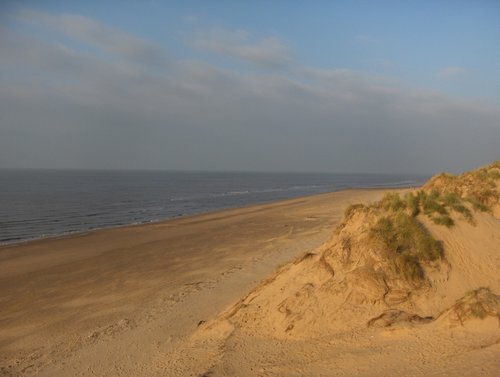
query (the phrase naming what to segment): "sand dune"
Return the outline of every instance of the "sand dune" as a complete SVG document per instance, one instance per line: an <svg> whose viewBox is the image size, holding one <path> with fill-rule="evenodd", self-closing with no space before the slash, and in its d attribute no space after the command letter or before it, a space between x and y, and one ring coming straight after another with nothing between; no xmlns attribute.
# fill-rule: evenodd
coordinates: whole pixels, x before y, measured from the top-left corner
<svg viewBox="0 0 500 377"><path fill-rule="evenodd" d="M500 163L458 177L439 175L421 189L383 195L384 191L349 191L200 216L155 225L110 230L64 240L50 240L2 250L1 266L13 280L2 279L1 346L3 375L73 376L498 376L500 371Z"/></svg>
<svg viewBox="0 0 500 377"><path fill-rule="evenodd" d="M381 376L405 375L410 376L497 376L500 372L500 235L500 220L498 216L498 196L494 196L489 212L472 211L473 219L453 213L454 226L448 228L434 223L422 212L416 218L434 238L442 242L444 253L440 258L421 260L422 276L412 275L412 270L405 270L380 244L372 231L388 210L381 205L353 208L330 240L313 252L308 252L292 263L286 266L240 301L203 326L193 335L191 345L176 357L175 363L184 363L187 355L197 354L197 372L201 375L278 376ZM425 187L423 191L430 192L434 187Z"/></svg>

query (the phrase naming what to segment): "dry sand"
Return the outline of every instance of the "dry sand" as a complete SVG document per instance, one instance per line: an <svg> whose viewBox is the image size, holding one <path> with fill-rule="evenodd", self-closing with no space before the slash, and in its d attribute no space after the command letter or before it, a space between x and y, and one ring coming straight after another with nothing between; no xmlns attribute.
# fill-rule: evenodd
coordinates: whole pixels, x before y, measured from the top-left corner
<svg viewBox="0 0 500 377"><path fill-rule="evenodd" d="M315 375L307 372L310 361L319 357L314 355L315 349L289 346L282 348L270 333L251 341L234 337L227 338L233 329L231 325L217 335L216 339L205 339L201 344L197 339L209 323L218 321L219 315L275 273L276 269L303 254L314 250L328 239L349 203L377 201L384 192L377 190L350 190L340 192L196 216L153 224L98 231L66 238L35 241L23 245L0 248L0 376L196 376L216 369L213 375L257 375L257 368L262 374L281 375ZM353 339L348 347L361 346L341 354L343 359L354 358L356 353L366 354L367 339L360 335L359 345ZM335 358L340 351L337 346L328 356ZM287 360L301 363L300 367L292 363L292 369L287 368ZM337 371L330 369L327 375L335 375ZM331 360L325 359L325 365L332 366Z"/></svg>
<svg viewBox="0 0 500 377"><path fill-rule="evenodd" d="M201 326L192 336L190 345L178 351L170 361L170 366L181 372L177 375L188 375L194 364L199 375L218 376L500 376L500 297L485 290L478 291L479 302L487 309L482 319L470 314L478 303L468 292L486 286L496 293L500 293L500 220L487 215L478 215L476 227L466 223L458 223L453 230L426 224L444 240L449 264L436 271L430 286L405 290L404 284L396 281L380 281L366 270L367 264L377 262L365 259L352 248L352 261L344 264L339 257L340 242L338 237L334 237L311 254L307 254L283 268L237 303L223 312L214 320ZM364 225L355 221L356 235ZM359 250L366 251L362 244L358 244Z"/></svg>
<svg viewBox="0 0 500 377"><path fill-rule="evenodd" d="M355 209L338 228L347 204L374 202L382 197L384 190L353 190L197 216L155 224L99 231L70 238L36 241L21 246L0 248L0 362L2 375L81 376L500 376L500 205L490 213L475 213L473 224L456 215L454 228L439 227L422 214L417 218L444 246L445 258L425 266L425 280L409 280L393 269L393 260L379 252L370 231L377 220L378 207Z"/></svg>
<svg viewBox="0 0 500 377"><path fill-rule="evenodd" d="M168 365L173 375L188 375L193 371L203 376L500 376L500 209L498 204L491 213L475 213L473 224L458 215L454 215L455 224L451 229L435 224L422 214L417 217L436 239L443 242L445 258L424 266L426 279L408 279L394 268L394 259L379 248L371 232L381 210L379 206L355 209L326 242L312 252L308 252L282 268L251 292L208 323L203 323L191 337L190 342L169 357Z"/></svg>

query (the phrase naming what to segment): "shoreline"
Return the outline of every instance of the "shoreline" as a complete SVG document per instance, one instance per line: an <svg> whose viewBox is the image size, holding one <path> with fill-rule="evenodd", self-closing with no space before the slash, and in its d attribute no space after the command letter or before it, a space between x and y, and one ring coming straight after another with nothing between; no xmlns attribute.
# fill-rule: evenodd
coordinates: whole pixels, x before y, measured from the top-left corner
<svg viewBox="0 0 500 377"><path fill-rule="evenodd" d="M199 216L214 214L221 212L233 210L241 210L256 206L262 206L269 205L312 197L331 194L341 192L346 192L360 190L374 191L381 190L404 190L417 188L422 186L408 186L385 186L357 187L343 188L336 190L315 194L298 196L298 197L259 202L236 207L229 207L183 215L167 218L152 220L141 222L116 225L63 233L57 234L53 234L10 242L0 243L0 253L5 249L27 245L32 243L77 237L87 235L92 233L115 229L139 227L143 226L159 224L167 222Z"/></svg>
<svg viewBox="0 0 500 377"><path fill-rule="evenodd" d="M125 368L129 375L143 375L139 367L146 364L153 369L159 367L155 355L169 355L177 350L201 322L212 318L274 273L278 267L288 263L304 253L313 251L330 237L334 228L341 220L346 206L358 202L366 203L378 200L388 189L355 189L303 197L179 218L155 223L100 230L68 237L37 240L19 245L2 247L0 251L0 368L22 375L74 375L75 370L85 371L90 365L98 374L115 376L117 368ZM143 349L138 355L135 346Z"/></svg>

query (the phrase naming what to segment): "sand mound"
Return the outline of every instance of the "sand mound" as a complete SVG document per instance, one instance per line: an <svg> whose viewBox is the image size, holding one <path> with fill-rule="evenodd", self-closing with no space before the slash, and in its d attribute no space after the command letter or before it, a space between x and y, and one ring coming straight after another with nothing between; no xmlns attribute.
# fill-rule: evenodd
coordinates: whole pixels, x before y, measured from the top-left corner
<svg viewBox="0 0 500 377"><path fill-rule="evenodd" d="M470 292L460 299L450 308L445 311L439 318L441 321L445 320L454 325L459 325L463 326L469 322L476 319L484 320L490 317L494 319L500 324L500 296L493 293L489 288L481 287Z"/></svg>
<svg viewBox="0 0 500 377"><path fill-rule="evenodd" d="M500 198L498 187L498 182L500 179L500 161L496 161L489 165L470 172L467 172L457 176L448 173L444 173L437 175L429 180L425 185L423 189L427 191L435 190L452 192L457 194L462 198L472 203L478 209L486 209L498 205Z"/></svg>
<svg viewBox="0 0 500 377"><path fill-rule="evenodd" d="M498 369L498 361L489 354L462 357L472 344L498 346L496 339L500 339L499 315L500 269L500 221L491 209L498 205L498 180L500 176L500 163L495 163L485 168L457 177L443 175L433 178L420 192L407 194L404 199L394 195L372 205L356 205L348 208L343 222L335 231L331 239L317 250L280 269L275 275L213 321L200 326L198 334L207 334L223 324L232 328L231 335L218 341L219 357L211 371L225 373L237 363L251 362L249 357L256 357L257 348L264 350L270 363L276 363L279 358L275 352L292 352L297 359L288 361L282 369L264 368L262 374L279 375L296 375L290 371L331 375L333 365L348 373L354 362L369 363L364 375L372 375L390 370L393 375L401 366L392 360L370 357L365 347L380 347L380 355L402 352L397 347L406 347L435 368L426 369L421 366L406 366L416 374L428 375L447 369L443 356L471 366L481 358L486 376ZM452 326L473 330L451 348L448 343ZM332 347L357 354L349 360L336 354L337 359L319 361L317 357L332 357ZM471 335L478 326L478 321L488 322L487 336ZM422 352L422 338L432 348ZM397 343L386 344L387 337L400 339ZM454 375L467 375L466 368ZM253 370L249 370L239 375L252 375ZM237 349L228 350L237 341ZM443 221L442 217L449 217L451 222ZM310 369L299 369L307 364Z"/></svg>

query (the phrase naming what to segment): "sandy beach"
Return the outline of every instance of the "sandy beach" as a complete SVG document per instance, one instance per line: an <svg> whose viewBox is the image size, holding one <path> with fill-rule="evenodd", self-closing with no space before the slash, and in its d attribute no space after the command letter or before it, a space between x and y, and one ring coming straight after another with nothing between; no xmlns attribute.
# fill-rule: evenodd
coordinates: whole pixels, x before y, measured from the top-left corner
<svg viewBox="0 0 500 377"><path fill-rule="evenodd" d="M500 1L0 1L0 377L500 377Z"/></svg>
<svg viewBox="0 0 500 377"><path fill-rule="evenodd" d="M197 375L196 363L177 370L171 363L173 354L181 349L196 329L248 293L279 267L325 242L340 219L346 206L358 202L371 202L380 198L384 190L350 190L189 217L153 224L104 230L64 238L40 240L0 249L0 374L7 376L29 375L52 376L133 376Z"/></svg>
<svg viewBox="0 0 500 377"><path fill-rule="evenodd" d="M438 174L420 188L401 190L350 190L192 216L153 224L96 231L71 237L41 240L0 248L0 371L3 376L328 376L498 376L500 365L500 218L499 192L500 162L458 176Z"/></svg>

